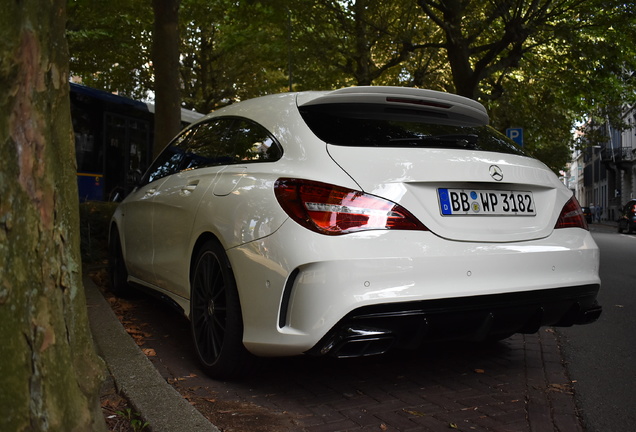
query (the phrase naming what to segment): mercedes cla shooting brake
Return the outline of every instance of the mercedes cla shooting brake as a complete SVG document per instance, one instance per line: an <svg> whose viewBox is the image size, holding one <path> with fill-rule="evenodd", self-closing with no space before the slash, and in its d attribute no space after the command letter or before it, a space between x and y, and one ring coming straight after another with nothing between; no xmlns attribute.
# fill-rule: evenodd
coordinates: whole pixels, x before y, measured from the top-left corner
<svg viewBox="0 0 636 432"><path fill-rule="evenodd" d="M325 355L351 357L383 353L392 348L413 348L428 340L498 340L516 333L534 333L542 326L566 326L594 322L602 311L596 300L599 287L599 253L576 198L543 163L524 154L516 145L490 127L485 107L473 100L436 91L394 87L354 87L334 91L289 93L248 100L220 109L186 128L164 149L114 215L110 229L111 287L116 294L124 294L131 284L147 288L176 304L190 320L196 354L207 373L217 378L241 375L257 356Z"/></svg>

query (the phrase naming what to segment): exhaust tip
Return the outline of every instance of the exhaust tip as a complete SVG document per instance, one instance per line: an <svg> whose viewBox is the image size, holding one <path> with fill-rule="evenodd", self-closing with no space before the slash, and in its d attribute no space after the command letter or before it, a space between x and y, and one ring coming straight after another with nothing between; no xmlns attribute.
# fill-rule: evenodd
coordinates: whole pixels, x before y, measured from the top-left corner
<svg viewBox="0 0 636 432"><path fill-rule="evenodd" d="M384 354L392 347L395 341L395 337L392 332L375 328L347 327L330 339L319 351L321 355L327 355L339 358L350 358Z"/></svg>

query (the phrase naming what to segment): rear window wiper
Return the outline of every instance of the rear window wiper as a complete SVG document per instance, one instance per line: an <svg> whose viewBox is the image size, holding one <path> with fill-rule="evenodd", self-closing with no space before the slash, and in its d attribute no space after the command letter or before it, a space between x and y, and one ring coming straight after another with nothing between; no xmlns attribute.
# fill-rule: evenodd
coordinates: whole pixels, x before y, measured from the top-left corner
<svg viewBox="0 0 636 432"><path fill-rule="evenodd" d="M456 147L470 149L477 149L477 144L478 136L473 134L453 134L451 135L442 135L420 136L397 138L392 138L388 140L388 145L393 146L415 147L422 146L436 147L443 143L444 147L452 148Z"/></svg>

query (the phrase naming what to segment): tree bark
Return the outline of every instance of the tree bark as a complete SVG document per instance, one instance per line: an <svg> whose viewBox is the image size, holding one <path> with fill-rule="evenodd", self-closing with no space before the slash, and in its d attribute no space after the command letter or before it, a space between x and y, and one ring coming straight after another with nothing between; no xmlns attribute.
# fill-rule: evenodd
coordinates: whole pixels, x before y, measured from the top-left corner
<svg viewBox="0 0 636 432"><path fill-rule="evenodd" d="M85 297L82 285L79 240L78 198L75 173L75 160L68 83L68 53L65 37L65 0L7 2L3 5L0 52L0 135L2 150L0 160L0 335L0 406L4 408L0 420L0 431L106 431L99 403L99 387L103 379L104 365L95 353L88 325Z"/></svg>
<svg viewBox="0 0 636 432"><path fill-rule="evenodd" d="M169 142L181 129L181 115L180 106L181 102L179 74L179 46L178 11L180 4L180 0L153 0L154 22L153 45L152 53L154 70L155 88L155 136L153 154L155 158Z"/></svg>

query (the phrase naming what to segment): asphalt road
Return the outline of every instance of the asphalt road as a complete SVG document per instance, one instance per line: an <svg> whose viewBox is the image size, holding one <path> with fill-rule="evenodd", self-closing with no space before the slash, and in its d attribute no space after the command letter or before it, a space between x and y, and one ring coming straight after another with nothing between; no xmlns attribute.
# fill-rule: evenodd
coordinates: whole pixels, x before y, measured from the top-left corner
<svg viewBox="0 0 636 432"><path fill-rule="evenodd" d="M575 382L575 390L577 401L587 432L626 431L636 431L636 235L618 234L615 228L592 224L591 229L594 237L601 250L601 265L600 269L602 285L599 300L605 309L598 322L587 326L578 326L558 330L571 379Z"/></svg>

